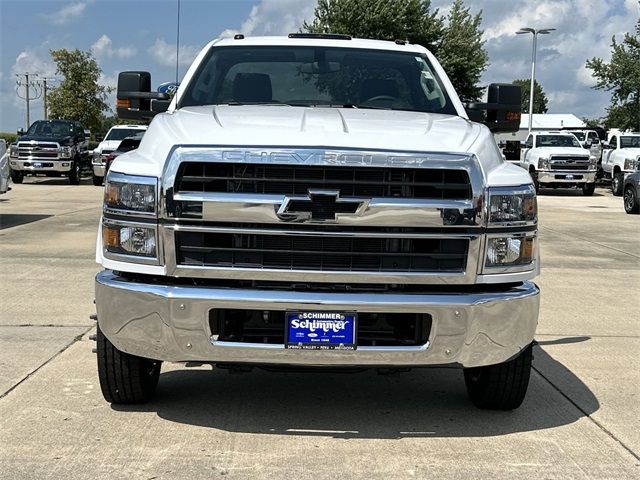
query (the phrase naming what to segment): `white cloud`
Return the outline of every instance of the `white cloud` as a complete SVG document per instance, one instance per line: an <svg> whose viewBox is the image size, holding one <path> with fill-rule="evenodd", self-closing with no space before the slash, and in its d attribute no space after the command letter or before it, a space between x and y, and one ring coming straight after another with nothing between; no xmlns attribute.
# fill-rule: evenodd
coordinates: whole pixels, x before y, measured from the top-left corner
<svg viewBox="0 0 640 480"><path fill-rule="evenodd" d="M121 59L133 57L137 52L137 48L131 46L116 48L113 47L112 40L104 33L91 47L92 52L96 58L113 57L119 58Z"/></svg>
<svg viewBox="0 0 640 480"><path fill-rule="evenodd" d="M261 0L259 4L255 5L251 10L248 17L244 20L238 30L232 29L225 30L220 37L225 37L232 36L236 33L241 33L245 35L284 35L294 32L298 32L302 26L304 21L312 18L316 0Z"/></svg>
<svg viewBox="0 0 640 480"><path fill-rule="evenodd" d="M81 17L85 10L88 2L84 1L78 1L73 3L68 4L57 11L49 14L44 15L49 21L55 25L64 25L76 20Z"/></svg>
<svg viewBox="0 0 640 480"><path fill-rule="evenodd" d="M156 39L155 43L147 50L160 65L170 67L176 65L176 45L168 43L162 39ZM179 66L189 66L193 61L201 49L201 47L192 45L180 45L179 50Z"/></svg>

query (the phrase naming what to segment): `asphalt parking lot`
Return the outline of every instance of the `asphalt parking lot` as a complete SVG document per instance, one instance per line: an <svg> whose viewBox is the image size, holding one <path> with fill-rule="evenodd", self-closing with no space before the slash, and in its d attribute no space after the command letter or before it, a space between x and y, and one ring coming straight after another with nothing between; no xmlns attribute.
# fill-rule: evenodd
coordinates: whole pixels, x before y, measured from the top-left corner
<svg viewBox="0 0 640 480"><path fill-rule="evenodd" d="M379 375L374 372L351 374L270 373L257 370L238 376L204 367L163 366L156 401L143 407L110 407L100 394L90 333L94 331L93 277L99 268L93 261L102 190L86 180L79 186L69 186L65 179L27 179L0 200L0 477L9 479L74 478L198 479L203 478L351 478L526 479L640 478L640 216L625 215L621 200L600 187L592 198L575 191L543 191L539 198L542 263L542 301L533 374L528 395L521 409L507 413L479 411L468 401L461 372L453 369L423 369L395 375Z"/></svg>

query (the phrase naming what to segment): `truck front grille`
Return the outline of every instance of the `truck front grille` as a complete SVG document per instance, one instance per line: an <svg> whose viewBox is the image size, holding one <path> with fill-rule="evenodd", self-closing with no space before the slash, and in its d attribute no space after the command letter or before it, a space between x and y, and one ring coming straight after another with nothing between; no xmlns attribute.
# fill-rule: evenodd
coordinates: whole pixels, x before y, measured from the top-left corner
<svg viewBox="0 0 640 480"><path fill-rule="evenodd" d="M550 166L551 170L580 171L586 171L590 169L590 164L589 157L577 156L550 156Z"/></svg>
<svg viewBox="0 0 640 480"><path fill-rule="evenodd" d="M220 162L183 162L180 167L175 185L176 192L203 192L289 195L294 194L307 194L310 189L339 190L342 197L382 197L451 200L463 200L472 198L471 184L467 171L451 169L336 166L332 165L322 166L266 164L236 164Z"/></svg>
<svg viewBox="0 0 640 480"><path fill-rule="evenodd" d="M464 272L466 264L470 241L465 238L456 239L438 238L362 237L331 235L316 236L300 232L295 235L280 234L234 233L203 231L175 231L175 237L177 264L184 266L265 269L359 272Z"/></svg>
<svg viewBox="0 0 640 480"><path fill-rule="evenodd" d="M58 158L58 145L55 143L39 143L35 144L19 142L18 145L18 158Z"/></svg>
<svg viewBox="0 0 640 480"><path fill-rule="evenodd" d="M272 310L214 309L209 311L209 323L212 335L217 336L217 341L242 343L285 344L285 311ZM358 346L420 346L426 344L429 338L433 318L428 314L404 313L375 313L359 312L357 320L357 340Z"/></svg>

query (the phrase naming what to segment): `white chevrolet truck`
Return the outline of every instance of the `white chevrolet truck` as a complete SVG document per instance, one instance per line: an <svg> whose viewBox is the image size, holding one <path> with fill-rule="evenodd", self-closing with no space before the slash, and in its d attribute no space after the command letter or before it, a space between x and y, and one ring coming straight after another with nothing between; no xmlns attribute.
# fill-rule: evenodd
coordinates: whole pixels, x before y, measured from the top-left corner
<svg viewBox="0 0 640 480"><path fill-rule="evenodd" d="M598 159L588 150L583 148L578 139L573 133L562 131L540 131L529 134L521 149L520 166L530 173L536 188L567 188L576 187L581 188L584 196L590 196L594 194Z"/></svg>
<svg viewBox="0 0 640 480"><path fill-rule="evenodd" d="M627 176L640 169L640 133L614 133L604 147L602 158L602 168L604 173L604 177L611 180L611 188L614 195L618 196L622 196L624 180Z"/></svg>
<svg viewBox="0 0 640 480"><path fill-rule="evenodd" d="M96 276L98 374L104 398L111 403L141 403L152 399L163 361L205 363L240 372L255 367L325 369L377 368L386 370L448 365L461 367L472 402L480 408L513 409L521 405L528 386L540 291L532 281L539 271L536 193L529 173L503 160L490 131L514 131L519 128L520 88L509 84L490 84L487 103L468 106L485 124L471 122L444 70L427 49L407 43L352 39L343 35L292 34L287 37L243 37L214 41L203 49L189 69L174 98L152 91L148 72L121 72L118 82L117 109L121 118L153 118L139 149L117 157L108 173L96 257L104 269Z"/></svg>

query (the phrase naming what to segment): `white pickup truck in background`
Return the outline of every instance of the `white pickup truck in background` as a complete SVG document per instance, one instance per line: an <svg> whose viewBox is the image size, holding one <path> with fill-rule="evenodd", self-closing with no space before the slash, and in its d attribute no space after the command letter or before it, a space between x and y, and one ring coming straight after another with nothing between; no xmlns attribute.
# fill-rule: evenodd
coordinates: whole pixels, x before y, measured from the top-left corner
<svg viewBox="0 0 640 480"><path fill-rule="evenodd" d="M585 196L592 196L595 190L595 181L597 170L597 158L582 146L574 134L563 131L543 131L541 132L531 132L521 149L520 166L528 171L533 178L536 189L543 188L569 188L576 187L581 188Z"/></svg>
<svg viewBox="0 0 640 480"><path fill-rule="evenodd" d="M611 188L614 195L621 196L625 177L639 169L640 157L640 133L615 133L610 136L608 141L604 146L602 157L602 167L604 174L604 178L611 180Z"/></svg>

